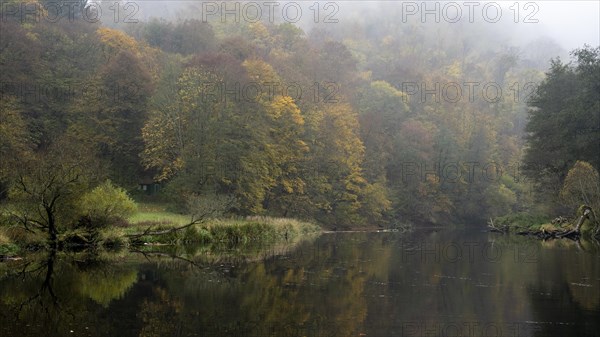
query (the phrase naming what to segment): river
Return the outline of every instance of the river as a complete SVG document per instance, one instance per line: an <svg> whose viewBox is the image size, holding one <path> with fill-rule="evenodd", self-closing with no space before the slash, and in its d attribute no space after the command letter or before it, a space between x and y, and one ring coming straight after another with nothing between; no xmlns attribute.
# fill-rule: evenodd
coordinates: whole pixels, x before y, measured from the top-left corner
<svg viewBox="0 0 600 337"><path fill-rule="evenodd" d="M91 259L82 258L81 254L65 254L0 264L0 336L358 336L600 336L600 248L589 242L554 241L544 242L527 238L489 233L477 229L451 230L431 228L417 230L408 234L384 232L360 233L326 233L315 239L301 243L292 250L279 253L274 250L263 259L233 258L188 258L196 253L189 249L183 252L187 260L147 254L123 252L104 259L101 254Z"/></svg>

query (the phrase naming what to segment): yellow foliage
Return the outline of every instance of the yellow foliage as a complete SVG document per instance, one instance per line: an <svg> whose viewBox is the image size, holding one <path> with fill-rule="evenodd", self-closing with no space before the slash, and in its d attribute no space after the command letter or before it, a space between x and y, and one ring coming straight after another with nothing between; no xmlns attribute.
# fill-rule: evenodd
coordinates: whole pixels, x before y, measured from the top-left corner
<svg viewBox="0 0 600 337"><path fill-rule="evenodd" d="M292 98L288 96L278 96L273 99L272 103L267 106L267 110L270 114L272 116L277 119L283 116L287 117L286 120L296 125L304 125L304 120L299 109Z"/></svg>
<svg viewBox="0 0 600 337"><path fill-rule="evenodd" d="M252 80L264 85L273 83L274 84L280 84L280 79L276 72L271 65L261 60L254 59L252 60L246 60L241 64L246 70Z"/></svg>
<svg viewBox="0 0 600 337"><path fill-rule="evenodd" d="M267 29L263 23L261 22L250 23L249 28L250 31L254 37L255 38L260 40L264 40L268 39L270 35Z"/></svg>
<svg viewBox="0 0 600 337"><path fill-rule="evenodd" d="M462 76L462 70L461 63L457 60L449 66L447 68L447 72L446 70L447 75L457 78L460 78L458 77Z"/></svg>
<svg viewBox="0 0 600 337"><path fill-rule="evenodd" d="M101 42L105 44L109 49L105 51L109 54L116 54L120 51L128 51L139 57L140 57L140 47L136 40L125 33L121 31L105 27L100 27L96 32L99 37Z"/></svg>

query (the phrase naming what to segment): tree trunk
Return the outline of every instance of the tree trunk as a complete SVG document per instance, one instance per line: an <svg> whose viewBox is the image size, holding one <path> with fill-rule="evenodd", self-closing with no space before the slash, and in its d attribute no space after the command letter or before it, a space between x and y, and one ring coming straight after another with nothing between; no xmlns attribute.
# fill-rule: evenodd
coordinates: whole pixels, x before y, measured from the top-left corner
<svg viewBox="0 0 600 337"><path fill-rule="evenodd" d="M586 219L590 218L589 217L590 212L591 212L589 208L586 208L583 213L580 217L576 226L575 231L579 233L580 232L580 228Z"/></svg>
<svg viewBox="0 0 600 337"><path fill-rule="evenodd" d="M52 249L56 249L57 245L57 240L58 232L56 226L54 213L52 209L50 207L46 207L46 211L48 219L48 230L50 245Z"/></svg>

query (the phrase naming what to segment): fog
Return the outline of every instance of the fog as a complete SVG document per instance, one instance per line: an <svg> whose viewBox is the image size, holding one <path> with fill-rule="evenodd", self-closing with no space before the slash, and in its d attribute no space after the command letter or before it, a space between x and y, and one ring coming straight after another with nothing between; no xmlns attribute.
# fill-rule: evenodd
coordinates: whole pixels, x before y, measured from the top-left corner
<svg viewBox="0 0 600 337"><path fill-rule="evenodd" d="M594 46L600 44L600 2L596 1L545 1L540 3L540 33L546 34L556 40L562 46L567 49L571 49L580 47L584 44L588 44Z"/></svg>
<svg viewBox="0 0 600 337"><path fill-rule="evenodd" d="M542 39L547 41L552 40L565 50L579 48L586 44L594 46L600 44L600 1L534 1L461 2L431 1L426 2L414 1L319 1L282 1L268 6L274 6L275 21L283 21L281 8L290 3L302 8L302 14L295 23L307 32L315 26L316 15L314 4L320 3L320 26L333 29L355 23L370 24L389 22L404 24L415 21L428 26L455 24L463 25L461 29L479 29L479 24L483 24L488 29L497 30L499 35L506 37L506 42L512 45L525 46L532 41ZM218 19L224 2L194 1L143 0L134 2L139 7L140 19L159 18L169 20L192 18L213 20ZM218 7L216 15L204 12L214 5ZM268 21L268 12L266 9L261 17L262 21ZM225 20L229 22L234 20L234 15L225 14ZM327 15L335 13L329 18L336 22L323 23ZM459 22L452 22L457 16L456 8L460 8ZM496 7L501 7L502 11L496 21ZM235 2L229 1L227 5L229 9L234 8ZM269 2L253 2L264 7ZM294 6L287 10L294 15ZM236 2L242 6L249 2ZM487 15L482 12L487 5ZM436 7L439 17L436 23ZM329 6L326 11L323 6Z"/></svg>

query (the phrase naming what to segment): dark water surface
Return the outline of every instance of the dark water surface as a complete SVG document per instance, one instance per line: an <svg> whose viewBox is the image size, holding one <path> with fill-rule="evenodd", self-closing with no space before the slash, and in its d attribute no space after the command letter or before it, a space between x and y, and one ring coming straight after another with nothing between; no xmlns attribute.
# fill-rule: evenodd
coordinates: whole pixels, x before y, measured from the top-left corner
<svg viewBox="0 0 600 337"><path fill-rule="evenodd" d="M309 242L305 242L289 253L277 254L255 262L227 261L207 263L201 257L189 261L124 252L120 256L101 257L94 262L87 261L79 255L60 255L0 264L0 336L373 336L600 336L600 251L593 243L543 242L521 237L499 235L472 230L439 230L429 229L408 234L390 233L329 233Z"/></svg>

